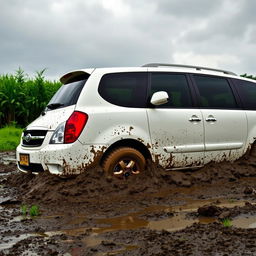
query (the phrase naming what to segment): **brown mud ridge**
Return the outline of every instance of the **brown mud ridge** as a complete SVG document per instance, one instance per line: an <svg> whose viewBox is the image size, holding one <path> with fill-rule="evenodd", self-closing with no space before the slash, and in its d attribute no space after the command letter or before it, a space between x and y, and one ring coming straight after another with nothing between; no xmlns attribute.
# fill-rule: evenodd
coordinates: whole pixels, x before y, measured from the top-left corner
<svg viewBox="0 0 256 256"><path fill-rule="evenodd" d="M95 168L76 177L65 179L53 176L46 172L38 175L26 174L15 172L15 165L6 165L0 164L0 255L137 255L256 255L256 154L254 149L240 159L233 163L226 162L218 163L212 163L198 170L182 171L164 171L151 165L146 172L131 179L121 180L105 176L101 168ZM22 216L19 208L23 205L40 205L40 216L33 218ZM226 228L223 223L224 219L229 221Z"/></svg>

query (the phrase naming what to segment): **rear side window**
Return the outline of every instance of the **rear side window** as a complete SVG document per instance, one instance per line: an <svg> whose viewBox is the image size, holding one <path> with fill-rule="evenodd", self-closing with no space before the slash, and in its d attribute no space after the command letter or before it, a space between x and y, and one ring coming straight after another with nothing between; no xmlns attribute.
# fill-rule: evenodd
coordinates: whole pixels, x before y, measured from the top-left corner
<svg viewBox="0 0 256 256"><path fill-rule="evenodd" d="M237 88L242 101L243 106L245 109L252 110L256 110L256 83L251 82L247 81L239 80L236 79L235 81L236 85Z"/></svg>
<svg viewBox="0 0 256 256"><path fill-rule="evenodd" d="M157 108L188 108L192 107L192 102L189 88L186 77L184 74L180 74L160 73L152 73L151 76L151 97L155 92L159 91L163 91L167 92L169 97L169 101L165 104L157 106Z"/></svg>
<svg viewBox="0 0 256 256"><path fill-rule="evenodd" d="M137 72L129 72L125 73L113 73L107 74L103 76L100 82L98 91L102 98L103 98L110 103L120 106L127 107L131 107L138 108L145 107L146 103L147 83L147 73Z"/></svg>
<svg viewBox="0 0 256 256"><path fill-rule="evenodd" d="M52 98L47 106L48 110L54 109L62 107L65 107L76 104L79 96L83 87L86 82L87 79L79 81L78 81L62 85Z"/></svg>
<svg viewBox="0 0 256 256"><path fill-rule="evenodd" d="M196 82L200 95L200 107L204 108L229 109L237 108L237 104L230 86L228 82L225 78L206 76L194 75L194 78Z"/></svg>

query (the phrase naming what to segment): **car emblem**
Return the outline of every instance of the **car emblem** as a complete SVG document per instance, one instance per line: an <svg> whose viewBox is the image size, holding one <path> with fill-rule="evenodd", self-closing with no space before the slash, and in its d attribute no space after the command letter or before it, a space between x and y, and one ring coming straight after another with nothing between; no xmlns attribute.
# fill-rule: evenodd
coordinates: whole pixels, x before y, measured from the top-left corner
<svg viewBox="0 0 256 256"><path fill-rule="evenodd" d="M30 141L32 137L30 133L28 133L24 138L24 139L27 143L30 142Z"/></svg>

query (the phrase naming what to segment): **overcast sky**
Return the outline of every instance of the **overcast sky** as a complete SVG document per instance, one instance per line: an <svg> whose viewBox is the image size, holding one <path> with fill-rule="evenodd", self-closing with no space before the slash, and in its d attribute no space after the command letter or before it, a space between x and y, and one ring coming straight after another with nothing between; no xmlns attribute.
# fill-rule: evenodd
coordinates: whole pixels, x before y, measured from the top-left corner
<svg viewBox="0 0 256 256"><path fill-rule="evenodd" d="M256 0L110 0L0 0L0 74L12 73L20 67L27 73L31 75L36 71L47 68L46 77L50 79L57 78L64 73L73 69L90 67L139 66L146 63L155 62L198 65L225 69L241 74L246 73L256 75Z"/></svg>

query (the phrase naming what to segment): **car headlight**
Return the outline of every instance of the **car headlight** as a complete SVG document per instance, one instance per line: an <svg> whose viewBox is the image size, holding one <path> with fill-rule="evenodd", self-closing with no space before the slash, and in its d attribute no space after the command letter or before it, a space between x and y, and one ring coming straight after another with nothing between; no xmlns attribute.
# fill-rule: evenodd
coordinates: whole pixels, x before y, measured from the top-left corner
<svg viewBox="0 0 256 256"><path fill-rule="evenodd" d="M52 136L50 140L50 144L63 144L64 142L64 134L65 126L65 122L62 123L57 127Z"/></svg>

